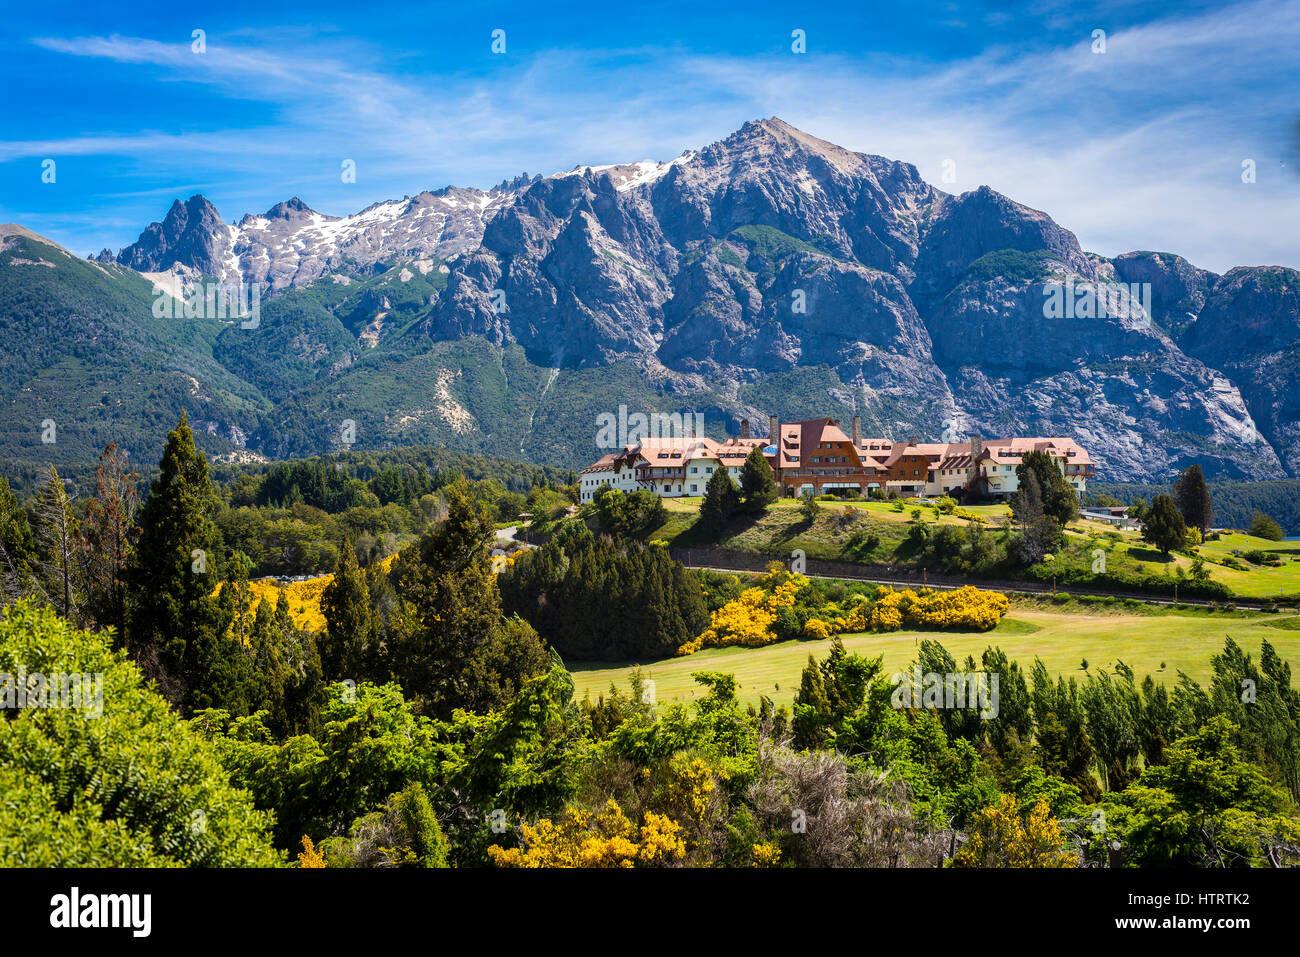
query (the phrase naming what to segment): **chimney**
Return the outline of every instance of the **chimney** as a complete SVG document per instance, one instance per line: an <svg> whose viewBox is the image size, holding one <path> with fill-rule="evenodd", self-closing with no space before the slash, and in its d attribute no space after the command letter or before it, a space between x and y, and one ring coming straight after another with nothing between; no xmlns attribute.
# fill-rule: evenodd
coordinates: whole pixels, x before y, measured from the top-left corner
<svg viewBox="0 0 1300 957"><path fill-rule="evenodd" d="M778 416L772 414L769 418L769 435L773 444L777 444L780 437L780 425Z"/></svg>
<svg viewBox="0 0 1300 957"><path fill-rule="evenodd" d="M911 435L909 439L909 445L913 447L917 446L919 443L919 437L915 435Z"/></svg>
<svg viewBox="0 0 1300 957"><path fill-rule="evenodd" d="M750 438L750 423L747 417L741 420L740 427L740 437L746 439Z"/></svg>
<svg viewBox="0 0 1300 957"><path fill-rule="evenodd" d="M860 415L854 415L852 419L852 430L851 434L852 444L856 447L860 444L861 438L861 419Z"/></svg>
<svg viewBox="0 0 1300 957"><path fill-rule="evenodd" d="M969 439L970 443L972 460L977 459L983 450L983 443L982 436L976 434L972 434Z"/></svg>

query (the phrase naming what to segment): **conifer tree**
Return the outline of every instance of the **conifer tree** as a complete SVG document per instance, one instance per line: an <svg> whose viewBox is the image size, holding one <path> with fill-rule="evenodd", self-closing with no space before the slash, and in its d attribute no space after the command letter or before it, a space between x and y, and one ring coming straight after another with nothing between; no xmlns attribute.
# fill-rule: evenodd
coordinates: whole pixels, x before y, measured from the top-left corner
<svg viewBox="0 0 1300 957"><path fill-rule="evenodd" d="M1186 528L1183 518L1171 497L1167 495L1158 495L1154 499L1144 520L1141 536L1144 541L1155 546L1167 557L1173 549L1184 548L1186 541Z"/></svg>
<svg viewBox="0 0 1300 957"><path fill-rule="evenodd" d="M1041 496L1043 511L1063 527L1078 515L1078 495L1065 478L1055 461L1045 452L1035 450L1025 454L1016 469L1018 484L1023 485L1026 481L1026 475L1032 472L1037 480Z"/></svg>
<svg viewBox="0 0 1300 957"><path fill-rule="evenodd" d="M182 702L204 664L199 660L200 643L210 647L220 626L214 593L220 570L219 534L212 518L218 504L204 455L197 449L184 411L178 425L168 436L158 475L140 514L140 536L128 578L131 590L127 614L128 647L144 672L174 704Z"/></svg>
<svg viewBox="0 0 1300 957"><path fill-rule="evenodd" d="M332 581L323 591L320 605L326 624L326 633L318 644L322 668L328 681L350 678L357 680L369 675L368 658L375 642L375 627L365 575L359 567L351 540L345 537Z"/></svg>
<svg viewBox="0 0 1300 957"><path fill-rule="evenodd" d="M388 666L406 693L425 713L448 717L455 708L486 710L505 706L529 677L545 672L551 663L544 643L533 628L519 618L502 619L501 601L488 555L489 543L495 540L495 526L485 507L473 501L462 485L447 488L447 518L400 554L391 575L404 607L389 636Z"/></svg>
<svg viewBox="0 0 1300 957"><path fill-rule="evenodd" d="M1180 473L1174 484L1172 497L1187 526L1198 528L1204 536L1211 524L1213 513L1211 496L1199 464L1193 464Z"/></svg>
<svg viewBox="0 0 1300 957"><path fill-rule="evenodd" d="M725 468L719 468L710 479L706 486L705 495L700 510L700 520L705 526L716 530L722 528L735 512L740 504L740 494L738 488Z"/></svg>
<svg viewBox="0 0 1300 957"><path fill-rule="evenodd" d="M744 498L744 507L747 512L756 513L765 511L780 496L772 470L760 446L755 446L747 456L741 471L741 488Z"/></svg>
<svg viewBox="0 0 1300 957"><path fill-rule="evenodd" d="M37 556L47 594L61 615L74 624L77 612L75 583L78 577L78 560L76 540L76 522L72 512L69 496L55 467L51 465L37 496L34 508L36 522L35 539Z"/></svg>

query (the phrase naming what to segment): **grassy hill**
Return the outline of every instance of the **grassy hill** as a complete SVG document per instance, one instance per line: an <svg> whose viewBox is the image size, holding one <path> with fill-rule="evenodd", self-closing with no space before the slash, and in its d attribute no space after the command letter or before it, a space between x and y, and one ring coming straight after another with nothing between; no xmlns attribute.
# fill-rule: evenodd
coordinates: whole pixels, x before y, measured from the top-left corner
<svg viewBox="0 0 1300 957"><path fill-rule="evenodd" d="M1188 596L1194 555L1175 553L1167 558L1141 541L1139 533L1084 519L1072 522L1066 530L1064 547L1028 573L997 553L998 528L1009 513L1005 505L975 506L944 515L929 507L921 508L921 522L930 529L982 527L988 534L991 562L977 572L947 566L911 541L914 505L897 502L855 501L825 502L816 521L805 520L797 502L784 498L762 516L737 518L718 533L698 524L699 498L666 500L668 517L661 526L647 533L647 538L683 548L717 546L786 560L798 548L809 558L906 567L989 578L1010 578L1065 582L1087 587L1098 548L1104 553L1109 581L1098 584L1098 591L1121 590L1120 581L1153 583L1151 589L1132 585L1132 590L1173 592L1175 581ZM1202 544L1197 551L1213 581L1222 583L1242 598L1295 600L1300 594L1300 541L1274 542L1235 532ZM1279 561L1277 567L1253 563L1247 556Z"/></svg>

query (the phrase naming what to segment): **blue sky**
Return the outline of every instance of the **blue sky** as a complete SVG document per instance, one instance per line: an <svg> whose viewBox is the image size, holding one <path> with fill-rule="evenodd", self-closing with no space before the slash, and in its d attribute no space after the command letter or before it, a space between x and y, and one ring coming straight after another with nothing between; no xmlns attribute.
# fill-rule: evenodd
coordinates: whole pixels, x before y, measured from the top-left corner
<svg viewBox="0 0 1300 957"><path fill-rule="evenodd" d="M955 193L987 184L1050 215L1078 234L1085 248L1109 255L1135 248L1174 250L1206 268L1273 263L1300 266L1300 4L1289 1L1080 4L1050 0L1020 5L973 3L745 4L742 18L731 4L309 3L273 5L232 0L221 4L11 5L0 28L0 60L7 103L0 119L0 221L16 221L83 254L129 243L174 200L202 191L229 222L295 195L322 212L344 215L377 201L451 184L485 187L523 171L546 174L584 164L670 158L723 137L749 119L773 115L842 146L913 162L930 182ZM356 161L356 183L343 183L338 171L344 159ZM790 51L795 28L806 33L807 53ZM56 182L40 181L44 159L55 159ZM505 54L490 50L495 29L505 30ZM1254 160L1257 181L1242 183L1242 162ZM206 31L206 53L191 50L195 29ZM1094 30L1106 31L1106 52L1092 52ZM953 160L956 180L943 182L944 160Z"/></svg>

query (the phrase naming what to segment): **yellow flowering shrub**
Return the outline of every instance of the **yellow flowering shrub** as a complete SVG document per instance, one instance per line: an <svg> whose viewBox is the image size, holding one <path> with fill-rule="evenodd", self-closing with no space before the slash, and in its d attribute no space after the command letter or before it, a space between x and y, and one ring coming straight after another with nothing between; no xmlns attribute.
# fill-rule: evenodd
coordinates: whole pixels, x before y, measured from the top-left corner
<svg viewBox="0 0 1300 957"><path fill-rule="evenodd" d="M764 843L752 845L752 867L778 867L781 855L780 849L775 843Z"/></svg>
<svg viewBox="0 0 1300 957"><path fill-rule="evenodd" d="M689 655L705 647L743 646L748 647L760 647L779 640L773 628L779 609L794 606L796 593L808 582L803 575L787 575L777 565L758 585L744 590L739 597L723 606L712 614L709 628L677 650L679 655Z"/></svg>
<svg viewBox="0 0 1300 957"><path fill-rule="evenodd" d="M1057 821L1053 818L1045 801L1039 800L1027 815L1023 815L1014 795L1003 794L999 806L985 808L976 815L970 833L970 840L953 858L951 867L1071 868L1079 866L1077 856L1065 848L1065 837Z"/></svg>
<svg viewBox="0 0 1300 957"><path fill-rule="evenodd" d="M826 639L830 637L832 633L831 627L825 622L816 618L811 618L805 624L802 630L804 636L811 639ZM842 622L843 618L838 620Z"/></svg>
<svg viewBox="0 0 1300 957"><path fill-rule="evenodd" d="M639 828L629 820L615 801L611 798L598 814L569 808L558 823L544 817L534 825L522 824L523 847L505 849L495 844L488 848L488 856L497 866L512 868L571 867L594 868L648 866L665 866L684 857L686 850L679 825L666 816L647 811Z"/></svg>
<svg viewBox="0 0 1300 957"><path fill-rule="evenodd" d="M309 836L304 835L302 839L303 851L297 855L298 864L300 868L323 868L327 866L323 856Z"/></svg>
<svg viewBox="0 0 1300 957"><path fill-rule="evenodd" d="M721 769L714 770L702 759L678 755L671 760L667 810L677 820L693 824L703 824L715 808L714 796L717 791L719 781L725 781L729 775Z"/></svg>
<svg viewBox="0 0 1300 957"><path fill-rule="evenodd" d="M255 613L260 601L268 601L273 608L278 601L279 591L283 588L288 594L290 617L297 628L321 632L325 631L325 621L320 606L323 591L333 580L332 573L300 581L282 584L274 578L255 579L249 582L250 598L250 612ZM378 563L381 572L387 575L397 555L390 555Z"/></svg>
<svg viewBox="0 0 1300 957"><path fill-rule="evenodd" d="M966 586L946 592L936 592L930 589L896 591L886 586L880 590L867 618L871 631L894 631L906 626L924 630L986 631L996 627L1009 608L1009 601L1003 593Z"/></svg>

